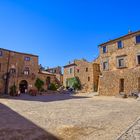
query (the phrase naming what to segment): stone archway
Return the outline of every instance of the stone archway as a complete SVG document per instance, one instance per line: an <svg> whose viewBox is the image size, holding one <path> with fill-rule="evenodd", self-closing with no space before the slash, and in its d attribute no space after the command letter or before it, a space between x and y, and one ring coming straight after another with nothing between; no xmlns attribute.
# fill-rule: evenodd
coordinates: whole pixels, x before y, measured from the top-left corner
<svg viewBox="0 0 140 140"><path fill-rule="evenodd" d="M46 79L46 84L48 90L51 83L51 78L48 76Z"/></svg>
<svg viewBox="0 0 140 140"><path fill-rule="evenodd" d="M19 84L19 87L20 93L26 93L28 89L28 82L26 80L22 80Z"/></svg>

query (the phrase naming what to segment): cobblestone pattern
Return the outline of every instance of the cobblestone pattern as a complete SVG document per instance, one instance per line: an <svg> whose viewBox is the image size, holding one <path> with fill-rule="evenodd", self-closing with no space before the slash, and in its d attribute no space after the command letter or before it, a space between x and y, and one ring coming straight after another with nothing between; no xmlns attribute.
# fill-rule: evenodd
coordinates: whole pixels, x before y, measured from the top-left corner
<svg viewBox="0 0 140 140"><path fill-rule="evenodd" d="M133 125L119 138L117 139L120 140L140 140L140 118L137 122L136 120L136 124L135 122L134 125Z"/></svg>
<svg viewBox="0 0 140 140"><path fill-rule="evenodd" d="M0 140L52 140L48 136L59 138L62 140L113 140L117 139L119 135L121 135L122 131L132 124L140 114L140 105L139 101L132 99L123 99L112 97L97 96L91 97L91 94L87 96L83 93L79 93L78 95L65 94L55 95L45 95L31 96L23 94L19 97L0 98ZM44 139L47 137L49 139Z"/></svg>

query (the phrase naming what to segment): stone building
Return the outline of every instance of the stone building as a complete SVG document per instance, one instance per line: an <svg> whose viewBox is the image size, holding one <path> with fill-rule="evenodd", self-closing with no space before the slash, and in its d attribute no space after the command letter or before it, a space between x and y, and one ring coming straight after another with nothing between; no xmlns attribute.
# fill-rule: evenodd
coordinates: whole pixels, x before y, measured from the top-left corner
<svg viewBox="0 0 140 140"><path fill-rule="evenodd" d="M81 84L81 91L84 92L89 92L96 91L98 88L98 82L100 70L99 68L99 64L95 63L91 63L83 59L79 60L74 60L74 62L67 64L69 65L64 66L64 70L63 81L64 86L67 87L67 80L71 78L76 77L78 78Z"/></svg>
<svg viewBox="0 0 140 140"><path fill-rule="evenodd" d="M47 71L54 74L62 74L62 70L60 66L56 66L58 67L50 68L49 67L45 70Z"/></svg>
<svg viewBox="0 0 140 140"><path fill-rule="evenodd" d="M57 80L56 75L49 72L47 72L43 70L44 71L39 71L38 76L41 80L43 80L45 84L44 84L43 88L46 90L48 90L50 84L53 83L60 85L59 81Z"/></svg>
<svg viewBox="0 0 140 140"><path fill-rule="evenodd" d="M133 92L140 92L140 31L136 31L138 32L132 32L126 35L107 42L100 45L99 44L100 52L100 62L101 74L99 81L99 91L100 95L116 95L122 93L129 94Z"/></svg>
<svg viewBox="0 0 140 140"><path fill-rule="evenodd" d="M44 73L43 71L39 70L38 57L39 56L35 55L23 53L13 51L0 48L0 93L4 93L9 92L9 90L11 86L16 85L18 91L19 91L22 93L31 89L36 89L34 85L37 78L39 78L43 80L45 84L43 89L47 89L48 85L47 84L55 81L56 76L54 74L48 73Z"/></svg>
<svg viewBox="0 0 140 140"><path fill-rule="evenodd" d="M61 85L63 85L63 79L62 68L59 66L52 68L47 68L46 71L55 75L56 75L57 82Z"/></svg>

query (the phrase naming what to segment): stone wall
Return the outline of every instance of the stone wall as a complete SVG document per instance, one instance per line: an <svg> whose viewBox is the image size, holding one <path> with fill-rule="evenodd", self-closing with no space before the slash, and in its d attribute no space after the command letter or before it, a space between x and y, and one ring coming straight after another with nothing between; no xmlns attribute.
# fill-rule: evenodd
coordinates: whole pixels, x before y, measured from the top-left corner
<svg viewBox="0 0 140 140"><path fill-rule="evenodd" d="M10 69L13 68L17 71L14 73L10 73L10 75L8 87L9 90L7 91L10 91L10 87L14 85L15 84L17 88L18 92L19 90L19 85L21 81L25 80L28 84L28 92L31 89L36 89L35 84L36 79L39 78L43 80L45 84L44 87L44 89L47 89L48 85L46 85L46 78L49 77L50 77L52 83L56 82L56 76L52 74L52 75L43 74L39 73L38 56L30 54L16 52L3 49L0 49L1 52L2 50L2 56L0 56L0 93L4 93L5 88L5 84L4 75L6 75L7 71L10 72ZM27 66L29 69L29 75L25 75L24 72L24 71ZM26 62L25 57L29 57L30 59L28 62L27 60ZM9 67L8 64L8 58L9 60Z"/></svg>
<svg viewBox="0 0 140 140"><path fill-rule="evenodd" d="M140 67L136 67L138 68L131 69L127 69L119 71L120 70L116 71L113 71L104 73L100 78L99 90L101 95L116 95L120 93L120 79L124 79L124 93L129 94L134 92L138 92L139 90L140 85L139 81L140 75Z"/></svg>
<svg viewBox="0 0 140 140"><path fill-rule="evenodd" d="M56 83L56 76L52 74L53 75L49 74L38 73L37 79L38 78L44 81L44 86L42 87L46 90L47 90L49 85L48 84L46 81L47 77L50 77L50 83Z"/></svg>
<svg viewBox="0 0 140 140"><path fill-rule="evenodd" d="M3 49L0 49L1 53L2 51L2 56L0 56L0 66L1 64L0 73L0 92L3 93L5 88L5 84L4 75L6 75L7 71L10 72L10 69L14 69L17 71L14 74L10 73L9 83L8 85L8 89L15 84L16 84L18 90L19 86L19 84L22 80L26 80L27 81L29 85L34 86L35 76L38 72L39 71L38 62L38 56L30 54L21 53L7 50ZM29 71L29 75L24 75L23 71L24 71L26 67L28 67L30 72ZM25 61L25 57L29 57L30 59L30 61ZM8 62L9 60L9 64L8 66Z"/></svg>
<svg viewBox="0 0 140 140"><path fill-rule="evenodd" d="M67 79L75 77L75 64L73 65L69 65L71 66L64 67L63 81L63 84L66 88L66 83ZM72 73L70 73L70 69L72 69Z"/></svg>
<svg viewBox="0 0 140 140"><path fill-rule="evenodd" d="M63 78L62 69L59 65L58 67L51 68L47 68L46 71L50 73L55 74L57 82L59 85L63 85Z"/></svg>
<svg viewBox="0 0 140 140"><path fill-rule="evenodd" d="M64 86L66 86L66 79L76 77L79 79L82 87L81 92L93 92L96 86L97 90L98 88L99 72L100 72L99 65L99 64L94 63L94 64L82 59L80 60L75 60L74 63L76 65L72 65L65 67L64 68ZM73 73L70 74L69 71L71 67L73 69Z"/></svg>
<svg viewBox="0 0 140 140"><path fill-rule="evenodd" d="M96 63L93 63L93 91L98 91L99 80L100 70L100 65Z"/></svg>
<svg viewBox="0 0 140 140"><path fill-rule="evenodd" d="M81 83L83 93L84 92L88 92L93 91L93 64L83 60L76 60L75 63L76 64L75 71L75 77L78 77Z"/></svg>
<svg viewBox="0 0 140 140"><path fill-rule="evenodd" d="M120 90L120 79L124 79L124 93L128 94L138 89L138 78L140 77L139 70L140 68L137 62L137 54L140 54L140 44L136 44L135 37L135 35L140 34L140 33L136 33L138 34L131 34L131 35L126 37L122 37L121 39L113 41L110 42L106 44L107 48L107 53L104 53L103 55L103 46L100 47L100 66L102 75L100 76L99 85L99 91L100 95L114 95L119 94ZM123 68L118 68L117 63L117 58L123 56L125 59L125 67ZM103 70L103 63L104 61L108 61L109 65L108 64L109 69L107 70ZM118 49L117 46L117 41L118 41L121 40L122 40L123 44L123 48L122 49Z"/></svg>
<svg viewBox="0 0 140 140"><path fill-rule="evenodd" d="M62 74L62 70L60 66L52 68L47 68L46 71L47 71L54 74Z"/></svg>
<svg viewBox="0 0 140 140"><path fill-rule="evenodd" d="M63 75L61 74L55 74L57 82L60 84L58 85L63 85Z"/></svg>

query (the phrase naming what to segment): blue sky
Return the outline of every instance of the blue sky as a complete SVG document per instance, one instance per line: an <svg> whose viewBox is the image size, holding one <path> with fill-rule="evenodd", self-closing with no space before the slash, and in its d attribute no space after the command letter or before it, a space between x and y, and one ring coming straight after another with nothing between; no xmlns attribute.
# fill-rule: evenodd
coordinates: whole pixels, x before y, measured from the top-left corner
<svg viewBox="0 0 140 140"><path fill-rule="evenodd" d="M140 1L136 0L131 1L129 0L0 0L0 48L4 48L13 50L21 52L25 52L39 55L39 60L42 65L51 67L59 65L62 66L66 64L71 60L80 58L84 58L91 61L98 56L98 48L97 46L101 43L128 33L129 28L130 30L135 31L140 29L140 13L139 9Z"/></svg>

